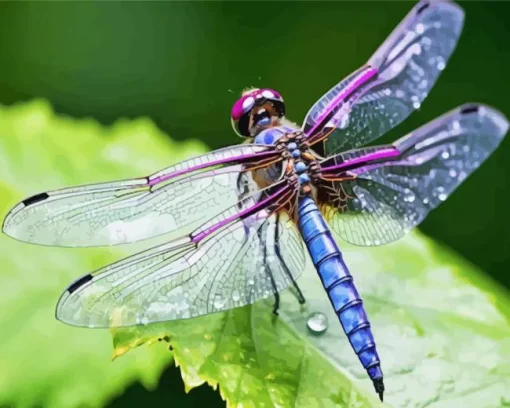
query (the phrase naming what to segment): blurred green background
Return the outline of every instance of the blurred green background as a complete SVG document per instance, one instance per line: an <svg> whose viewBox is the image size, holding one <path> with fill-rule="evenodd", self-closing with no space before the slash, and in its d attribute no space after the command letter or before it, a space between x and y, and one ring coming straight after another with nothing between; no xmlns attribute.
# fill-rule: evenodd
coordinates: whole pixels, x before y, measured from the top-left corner
<svg viewBox="0 0 510 408"><path fill-rule="evenodd" d="M177 141L195 137L213 148L240 142L230 127L229 110L244 86L265 86L277 89L285 96L289 118L300 122L312 103L332 85L364 63L412 6L413 2L327 2L150 2L60 3L0 2L0 103L8 104L40 97L48 99L58 112L77 117L93 117L108 125L121 117L148 116ZM383 140L387 142L464 102L477 101L493 105L510 117L510 82L507 77L510 55L508 28L509 2L471 2L460 2L466 12L466 24L458 48L421 110ZM507 137L498 151L421 226L422 231L453 248L505 285L510 288L510 218L507 180L510 176L510 141ZM111 403L112 407L170 402L175 406L212 405L225 406L216 394L204 387L184 397L178 371L170 368L162 378L158 391L150 392L136 384Z"/></svg>

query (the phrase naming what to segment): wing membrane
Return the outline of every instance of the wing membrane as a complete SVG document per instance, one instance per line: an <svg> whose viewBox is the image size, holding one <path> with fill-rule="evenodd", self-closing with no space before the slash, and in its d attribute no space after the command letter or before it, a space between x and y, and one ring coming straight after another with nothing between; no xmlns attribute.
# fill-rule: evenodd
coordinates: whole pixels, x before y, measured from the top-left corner
<svg viewBox="0 0 510 408"><path fill-rule="evenodd" d="M212 212L220 212L237 202L242 196L258 189L250 174L245 171L251 164L277 157L275 152L266 146L242 145L215 151L177 164L148 177L62 189L37 195L25 200L12 209L5 219L3 227L4 232L17 239L39 244L65 246L92 246L115 245L137 241L170 232L176 237L190 231L206 221Z"/></svg>
<svg viewBox="0 0 510 408"><path fill-rule="evenodd" d="M502 114L490 107L479 105L466 105L452 111L395 142L393 145L353 150L323 161L324 178L338 181L329 181L322 189L324 205L323 209L334 230L345 240L357 245L378 245L396 240L422 221L428 213L446 199L464 179L480 165L497 147L508 130L508 122Z"/></svg>
<svg viewBox="0 0 510 408"><path fill-rule="evenodd" d="M332 131L325 143L325 153L329 155L363 145L379 137L400 123L419 107L430 91L454 49L463 26L464 14L460 7L447 1L421 1L411 11L370 59L367 65L351 75L330 90L313 106L307 115L303 126L306 135L310 136L329 127Z"/></svg>
<svg viewBox="0 0 510 408"><path fill-rule="evenodd" d="M296 279L304 267L305 257L299 233L286 214L273 212L285 197L285 187L275 193L263 195L259 198L250 197L209 222L189 236L181 238L118 262L81 278L66 290L59 301L56 313L58 319L73 325L93 327L117 327L188 318L242 306L273 295L275 288L278 292L292 284L292 279ZM232 220L227 224L217 229L212 227L223 220ZM274 249L279 246L280 256ZM232 213L238 214L233 220Z"/></svg>

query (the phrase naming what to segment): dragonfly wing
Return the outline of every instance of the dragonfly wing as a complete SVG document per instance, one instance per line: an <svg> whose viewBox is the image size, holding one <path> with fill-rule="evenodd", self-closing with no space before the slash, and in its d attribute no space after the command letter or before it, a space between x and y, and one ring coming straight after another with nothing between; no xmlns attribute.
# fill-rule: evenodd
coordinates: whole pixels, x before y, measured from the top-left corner
<svg viewBox="0 0 510 408"><path fill-rule="evenodd" d="M323 161L324 179L337 180L344 178L344 181L330 181L321 189L323 209L334 230L345 240L357 245L378 245L396 240L422 221L427 214L447 198L463 180L481 164L497 147L508 130L509 123L502 114L490 107L472 104L458 108L422 127L391 145L353 150Z"/></svg>
<svg viewBox="0 0 510 408"><path fill-rule="evenodd" d="M131 257L85 276L69 286L58 302L56 314L58 319L73 325L93 327L117 327L188 318L221 311L249 304L274 295L272 279L278 292L292 284L292 279L296 279L304 267L305 256L299 232L284 212L275 212L283 200L291 197L285 187L271 194L262 193L259 198L250 197L216 217L187 237L181 238ZM276 252L277 245L281 251Z"/></svg>
<svg viewBox="0 0 510 408"><path fill-rule="evenodd" d="M249 165L275 156L273 149L265 146L241 145L212 152L180 163L147 177L135 179L68 188L44 193L28 198L13 208L4 220L3 231L16 239L38 244L64 246L98 246L124 244L171 232L177 237L192 230L208 219L212 212L220 212L237 202L242 195L258 189L249 172L244 172Z"/></svg>
<svg viewBox="0 0 510 408"><path fill-rule="evenodd" d="M314 105L307 115L303 126L305 133L310 137L319 131L330 128L331 132L325 142L325 155L330 155L369 143L399 124L418 108L431 89L454 49L462 30L464 14L460 7L448 1L427 1L419 2L379 48L366 65L335 86Z"/></svg>

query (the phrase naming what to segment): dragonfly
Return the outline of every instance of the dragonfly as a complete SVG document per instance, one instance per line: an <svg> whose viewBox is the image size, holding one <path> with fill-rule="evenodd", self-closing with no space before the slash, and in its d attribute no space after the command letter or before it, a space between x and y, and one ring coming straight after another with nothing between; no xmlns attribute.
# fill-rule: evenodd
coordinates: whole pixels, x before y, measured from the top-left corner
<svg viewBox="0 0 510 408"><path fill-rule="evenodd" d="M473 103L458 107L390 144L367 146L418 110L453 52L463 27L464 11L451 1L419 1L366 63L329 90L311 107L300 127L287 119L283 96L272 88L247 89L232 107L231 118L234 131L246 140L241 144L219 149L182 162L145 177L74 187L35 194L16 205L5 218L2 231L17 240L44 245L83 247L125 244L167 234L169 238L161 244L80 277L67 287L57 303L56 318L67 324L95 328L122 327L189 318L224 311L274 297L274 312L279 311L279 293L290 287L300 302L306 302L297 282L309 255L345 333L382 402L384 391L383 373L374 335L360 295L333 234L357 246L383 245L401 238L447 198L499 145L510 126L504 115L489 106Z"/></svg>

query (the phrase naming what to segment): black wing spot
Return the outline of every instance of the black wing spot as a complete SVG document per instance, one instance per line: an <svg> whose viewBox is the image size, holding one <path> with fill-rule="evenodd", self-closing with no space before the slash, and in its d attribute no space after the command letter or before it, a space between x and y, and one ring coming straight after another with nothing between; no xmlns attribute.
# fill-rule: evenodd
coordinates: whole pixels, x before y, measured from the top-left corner
<svg viewBox="0 0 510 408"><path fill-rule="evenodd" d="M50 197L49 196L47 193L39 193L41 194L37 194L24 200L23 199L23 203L26 207L41 201L45 200Z"/></svg>
<svg viewBox="0 0 510 408"><path fill-rule="evenodd" d="M93 279L93 275L89 274L78 279L70 285L67 289L70 295L71 294L86 283Z"/></svg>
<svg viewBox="0 0 510 408"><path fill-rule="evenodd" d="M462 114L475 113L479 111L479 106L475 105L469 105L461 109L461 111L460 111Z"/></svg>
<svg viewBox="0 0 510 408"><path fill-rule="evenodd" d="M422 12L430 6L430 3L427 3L423 4L419 9L418 7L417 14L423 13Z"/></svg>

